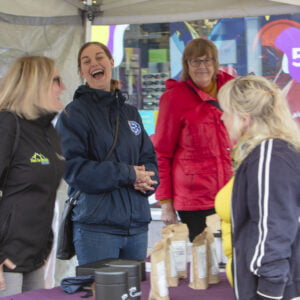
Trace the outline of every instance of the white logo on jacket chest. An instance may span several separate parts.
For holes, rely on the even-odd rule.
[[[129,126],[131,130],[134,134],[135,135],[137,136],[138,135],[141,133],[141,128],[140,124],[134,121],[128,121]]]

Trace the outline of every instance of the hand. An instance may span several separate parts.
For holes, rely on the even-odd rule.
[[[136,180],[134,184],[134,188],[137,190],[138,190],[143,193],[145,193],[148,191],[154,190],[154,189],[153,185],[157,184],[157,181],[151,179],[151,176],[153,176],[156,174],[152,171],[146,171],[144,165],[140,166],[134,166],[134,169],[136,173]]]
[[[4,279],[3,267],[4,265],[8,268],[10,269],[14,269],[16,266],[11,260],[7,258],[7,260],[6,258],[2,264],[0,264],[0,290],[5,290],[6,288],[5,280]]]
[[[169,202],[161,204],[162,209],[161,220],[162,220],[164,224],[168,225],[172,224],[176,224],[180,223],[178,221],[177,215],[173,207],[172,202]]]

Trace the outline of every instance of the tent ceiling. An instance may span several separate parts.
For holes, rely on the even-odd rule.
[[[25,0],[14,0],[10,1],[4,0],[0,0],[0,13],[11,15],[41,17],[55,17],[80,15],[80,11],[87,11],[87,15],[93,18],[93,24],[97,25],[104,24],[130,24],[149,23],[178,21],[213,18],[236,17],[241,17],[265,15],[292,13],[300,13],[300,0],[84,0]],[[93,2],[93,5],[86,4]]]
[[[167,22],[178,21],[213,18],[236,17],[240,17],[264,15],[292,13],[300,13],[300,0],[211,0],[94,0],[93,2],[98,6],[99,12],[92,23],[97,25],[104,24],[123,24]],[[82,3],[82,1],[78,0],[77,1]]]

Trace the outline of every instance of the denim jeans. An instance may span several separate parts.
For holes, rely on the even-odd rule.
[[[77,258],[80,265],[109,258],[116,258],[138,260],[144,260],[147,254],[148,232],[144,232],[134,235],[129,236],[123,235],[118,235],[94,231],[83,228],[78,224],[74,224],[74,241]]]

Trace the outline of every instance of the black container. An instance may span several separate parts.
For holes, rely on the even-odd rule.
[[[76,269],[76,276],[89,275],[94,275],[95,270],[100,268],[103,267],[107,266],[107,262],[111,261],[112,260],[116,260],[114,259],[108,258],[110,259],[106,259],[90,263],[82,265],[77,266]]]
[[[140,263],[141,271],[140,269],[141,273],[141,281],[146,281],[146,265],[145,261],[137,261]]]
[[[141,266],[140,262],[131,260],[127,260],[117,259],[116,260],[112,260],[105,263],[110,267],[117,268],[119,268],[117,269],[124,268],[128,273],[128,289],[129,299],[132,300],[140,300],[141,298],[140,281],[141,283]]]
[[[108,266],[111,261],[123,261],[130,262],[135,263],[133,264],[139,263],[140,267],[140,278],[141,282],[146,280],[145,261],[131,260],[127,260],[112,258],[102,260],[86,264],[77,266],[76,269],[76,276],[87,275],[94,275],[94,271],[99,268],[104,266]]]
[[[95,277],[95,300],[124,300],[129,299],[128,294],[128,273],[125,268],[107,267],[102,267],[94,271]]]

